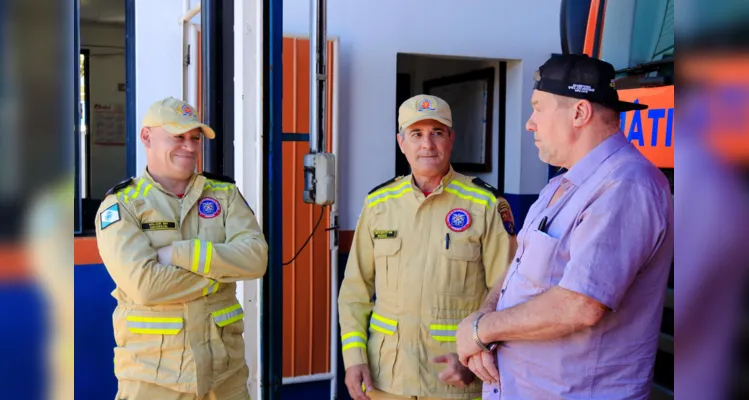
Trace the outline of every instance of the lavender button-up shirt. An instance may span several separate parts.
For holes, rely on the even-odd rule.
[[[597,325],[557,339],[545,341],[507,341],[497,349],[497,361],[500,377],[499,385],[484,385],[483,399],[646,399],[649,395],[666,288],[673,256],[673,206],[670,186],[665,176],[619,133],[604,141],[563,175],[553,178],[530,209],[518,237],[518,250],[504,281],[497,311],[526,302],[556,285],[592,298],[611,309]],[[566,192],[551,207],[547,205],[560,184],[565,186]],[[537,230],[543,217],[548,217],[546,233]]]

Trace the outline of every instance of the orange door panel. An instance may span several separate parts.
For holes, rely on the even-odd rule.
[[[285,263],[293,258],[308,238],[323,213],[316,231],[305,247],[290,264],[283,267],[283,377],[302,376],[330,372],[330,267],[331,263],[329,234],[326,228],[330,226],[329,209],[303,202],[304,179],[303,172],[303,156],[309,152],[309,63],[310,57],[309,40],[300,38],[283,38],[283,106],[282,110],[283,152],[283,259]],[[328,81],[326,146],[329,152],[332,147],[331,123],[332,117],[332,43],[328,43]]]

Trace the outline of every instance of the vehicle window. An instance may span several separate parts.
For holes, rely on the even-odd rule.
[[[601,58],[611,63],[618,70],[674,57],[674,0],[611,0],[606,2],[606,6],[601,48]]]

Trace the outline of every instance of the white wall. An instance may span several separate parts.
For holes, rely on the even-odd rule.
[[[182,51],[182,25],[177,22],[183,14],[183,0],[136,0],[135,7],[135,61],[136,69],[135,86],[136,102],[135,100],[137,134],[139,135],[142,120],[148,107],[154,102],[169,96],[181,98],[183,94]],[[139,138],[136,142],[136,174],[141,174],[146,165],[145,153]]]
[[[531,136],[523,127],[531,112],[532,74],[551,54],[560,52],[559,25],[560,0],[537,0],[521,2],[506,0],[472,0],[469,8],[452,0],[435,0],[426,5],[416,1],[390,0],[368,1],[328,0],[328,34],[339,37],[341,46],[339,62],[340,108],[339,118],[341,135],[339,169],[341,228],[349,230],[355,227],[363,198],[370,189],[394,175],[394,141],[391,134],[395,125],[396,53],[410,53],[508,60],[505,192],[515,194],[537,194],[547,181],[548,166],[540,162]],[[309,0],[284,0],[284,34],[309,36]]]
[[[125,30],[123,25],[82,24],[80,30],[81,48],[90,50],[89,61],[89,107],[91,120],[89,122],[90,130],[90,164],[87,168],[91,182],[91,190],[88,194],[88,198],[101,199],[109,188],[126,178],[126,145],[107,145],[97,144],[97,132],[96,128],[97,116],[93,105],[100,104],[117,105],[125,107],[126,99],[125,91],[118,91],[118,84],[125,83]],[[124,140],[125,128],[123,124],[122,129],[122,136]]]

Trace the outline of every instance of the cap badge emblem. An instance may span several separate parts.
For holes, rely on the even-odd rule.
[[[431,110],[436,110],[436,109],[433,105],[430,99],[426,98],[420,100],[418,107],[418,111]]]
[[[188,105],[187,104],[183,104],[180,108],[179,112],[180,111],[183,117],[184,116],[189,116],[194,117],[196,116],[193,109]]]

